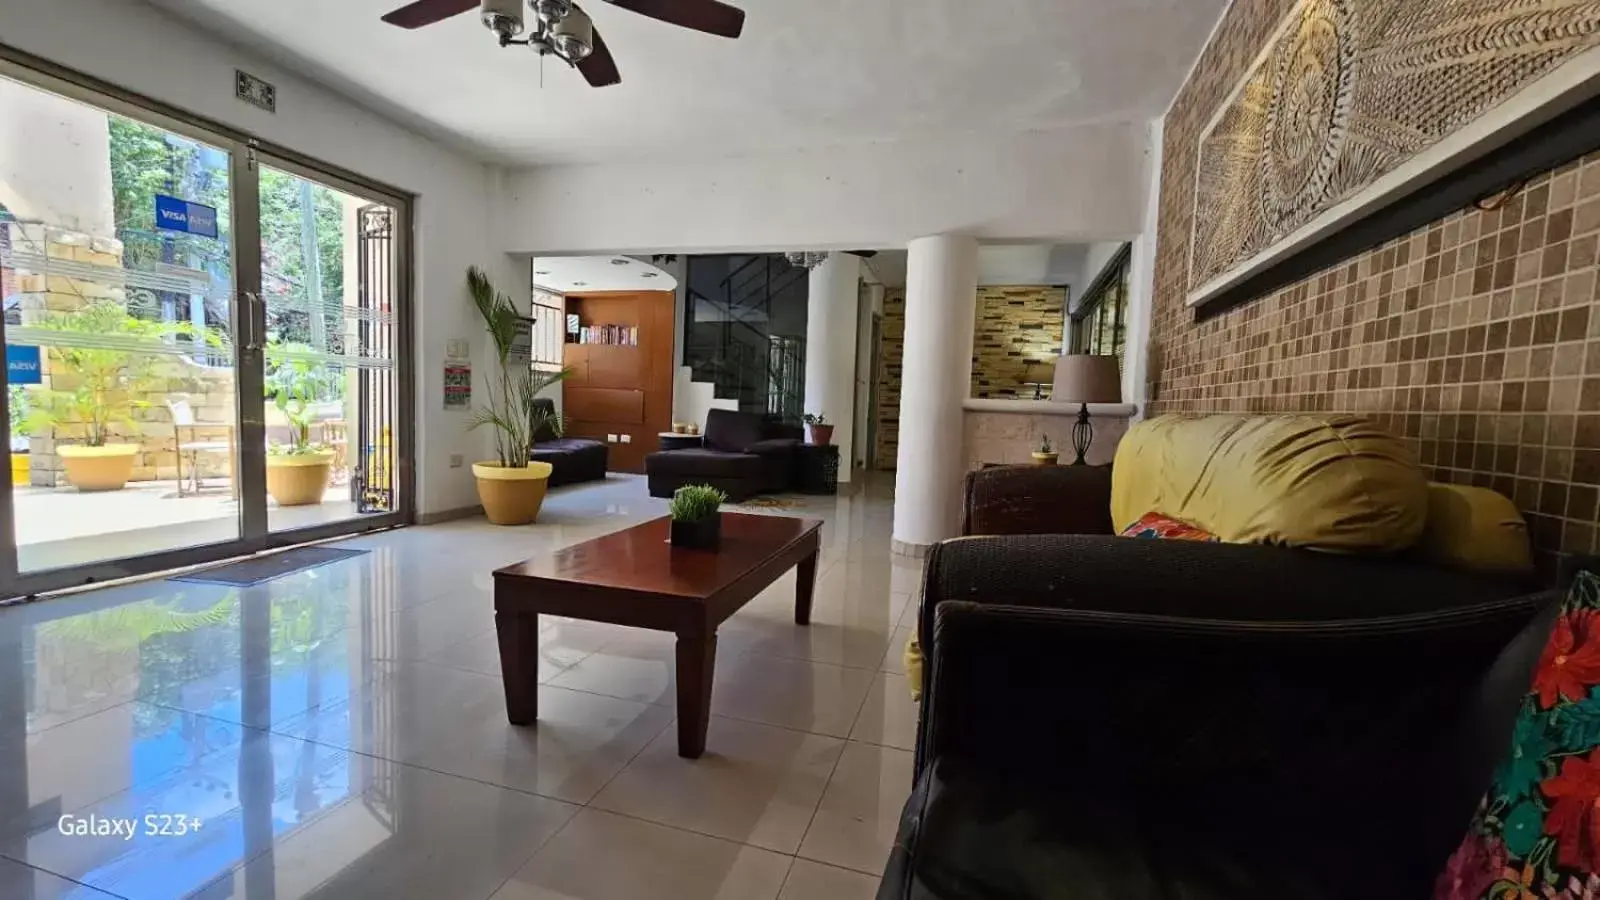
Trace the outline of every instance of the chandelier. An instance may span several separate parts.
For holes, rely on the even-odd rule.
[[[792,265],[809,271],[819,266],[828,260],[829,253],[824,251],[791,251],[784,254],[787,261]]]
[[[501,46],[525,45],[543,57],[552,54],[569,64],[575,64],[589,56],[594,46],[593,27],[588,15],[568,0],[533,0],[529,4],[534,14],[525,24],[522,9],[522,0],[483,0],[481,16],[483,23],[498,35]],[[527,36],[520,40],[514,39],[526,30]]]

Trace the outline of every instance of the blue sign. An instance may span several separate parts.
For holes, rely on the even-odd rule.
[[[161,229],[183,232],[213,238],[218,238],[217,210],[211,207],[159,194],[155,196],[155,225]]]
[[[5,352],[9,385],[36,385],[42,383],[41,360],[40,347],[6,344]]]

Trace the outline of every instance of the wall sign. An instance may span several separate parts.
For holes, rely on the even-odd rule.
[[[42,383],[41,354],[39,347],[33,346],[6,344],[5,351],[8,381],[9,385],[37,385]]]
[[[157,228],[214,238],[218,237],[217,209],[168,196],[156,194],[155,199],[155,223]]]
[[[446,362],[443,371],[444,408],[448,410],[463,410],[471,407],[472,380],[470,364],[462,362]]]
[[[1600,8],[1591,0],[1299,0],[1229,96],[1224,99],[1198,140],[1196,175],[1188,281],[1189,305],[1201,304],[1242,281],[1511,140],[1529,127],[1583,101],[1600,71]]]

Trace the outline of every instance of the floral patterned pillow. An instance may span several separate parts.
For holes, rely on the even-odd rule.
[[[1436,886],[1435,900],[1501,900],[1505,898],[1544,900],[1600,900],[1600,576],[1582,571],[1575,580],[1540,658],[1531,691],[1524,699],[1514,727],[1510,755],[1500,766],[1461,846],[1454,852]]]
[[[1119,536],[1153,539],[1204,541],[1214,542],[1220,540],[1217,536],[1200,528],[1166,516],[1157,512],[1149,512],[1122,530]]]

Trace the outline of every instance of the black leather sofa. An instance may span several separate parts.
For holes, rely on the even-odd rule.
[[[879,900],[1024,900],[1028,898],[1380,900],[1427,897],[1509,742],[1511,723],[1553,619],[1556,594],[1505,581],[1394,559],[1339,556],[1276,547],[1128,539],[1104,535],[1031,534],[960,538],[935,547],[929,555],[917,628],[926,655],[913,787],[878,895]],[[1047,529],[1049,506],[1081,519],[1060,497],[1035,495],[1028,512],[1016,475],[995,475],[1010,482],[997,494],[968,484],[968,524],[997,518]]]
[[[701,447],[656,452],[648,455],[645,461],[649,493],[655,497],[667,498],[684,485],[704,484],[723,490],[731,502],[738,502],[758,494],[786,491],[791,485],[795,448],[800,442],[800,429],[768,421],[760,414],[714,409],[708,412]]]
[[[558,437],[555,429],[547,422],[534,434],[534,443],[530,448],[530,460],[552,464],[552,471],[547,483],[551,487],[605,479],[608,463],[608,448],[604,442],[588,439]],[[533,410],[554,416],[554,403],[548,399],[535,399]]]

